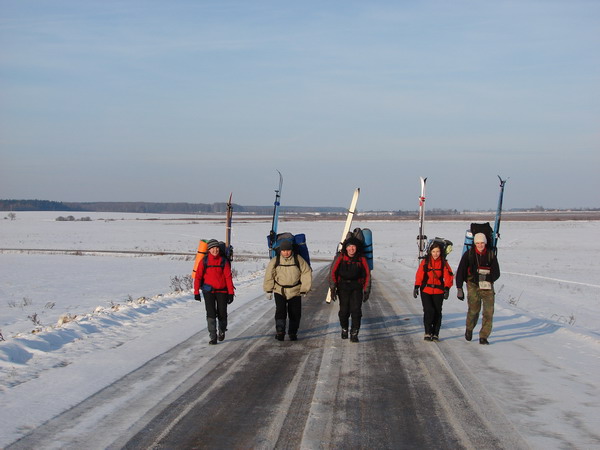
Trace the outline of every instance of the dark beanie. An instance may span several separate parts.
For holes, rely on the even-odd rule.
[[[212,239],[208,241],[207,245],[207,249],[210,250],[210,249],[215,247],[219,247],[219,243],[217,240],[213,239]]]
[[[283,240],[280,244],[279,246],[280,250],[292,250],[293,248],[292,242],[288,240]]]

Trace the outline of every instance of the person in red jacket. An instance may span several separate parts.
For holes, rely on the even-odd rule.
[[[341,335],[342,339],[348,339],[349,320],[351,316],[352,322],[350,333],[350,342],[359,342],[358,335],[361,323],[362,311],[362,303],[367,301],[370,293],[371,283],[370,271],[366,257],[362,255],[363,249],[363,243],[355,237],[350,237],[344,241],[341,252],[337,254],[331,266],[329,279],[332,301],[339,297],[340,309],[338,314],[342,330]]]
[[[210,239],[207,244],[208,253],[198,267],[194,281],[194,296],[195,300],[201,301],[200,291],[201,289],[204,297],[207,317],[207,325],[210,337],[209,344],[213,345],[217,343],[217,337],[219,341],[224,340],[227,329],[227,305],[232,303],[234,296],[234,288],[230,263],[226,256],[221,254],[220,245],[216,239]],[[217,318],[219,331],[217,336]]]
[[[442,308],[443,300],[448,298],[450,286],[452,287],[454,276],[450,267],[444,256],[444,250],[443,245],[439,242],[434,241],[431,245],[426,256],[421,262],[417,270],[415,284],[413,294],[414,298],[418,297],[420,291],[424,315],[423,320],[425,332],[424,340],[429,341],[438,341],[442,320]]]

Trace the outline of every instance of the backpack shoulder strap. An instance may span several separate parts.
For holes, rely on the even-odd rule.
[[[222,269],[225,267],[226,261],[226,257],[222,255],[221,256],[221,261],[219,265],[217,266],[209,266],[208,263],[208,255],[206,255],[203,259],[203,264],[205,269],[208,267],[221,267]]]

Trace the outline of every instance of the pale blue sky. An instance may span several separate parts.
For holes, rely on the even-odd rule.
[[[497,174],[507,177],[505,207],[600,207],[600,2],[596,1],[245,1],[56,1],[0,0],[0,198],[34,198],[61,201],[150,201],[223,202],[232,190],[236,204],[272,204],[278,169],[285,175],[283,205],[346,206],[355,187],[362,187],[359,209],[416,209],[420,175],[429,177],[427,208],[495,209],[498,190]]]

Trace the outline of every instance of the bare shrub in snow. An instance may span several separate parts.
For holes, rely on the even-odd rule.
[[[192,275],[186,275],[184,278],[184,285],[187,291],[193,289],[193,280],[191,276]]]
[[[193,287],[193,280],[190,274],[183,276],[173,276],[171,279],[171,285],[170,283],[171,289],[175,292],[180,292],[186,290],[191,290]]]
[[[41,322],[39,318],[37,313],[33,313],[33,314],[28,316],[28,320],[29,318],[33,323],[35,325],[41,325]]]

